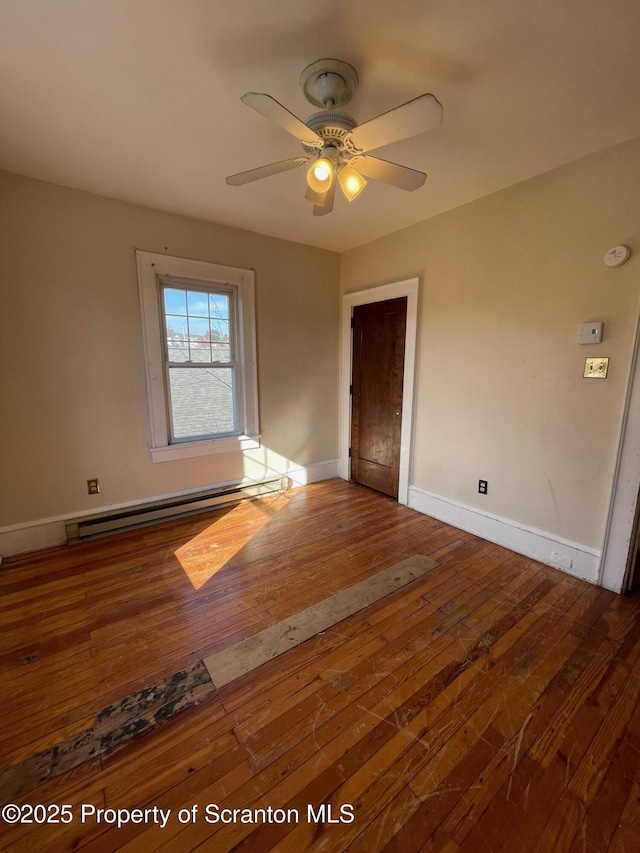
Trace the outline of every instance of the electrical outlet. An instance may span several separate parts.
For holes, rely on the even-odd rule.
[[[99,494],[100,492],[99,481],[96,477],[96,479],[91,479],[87,480],[87,486],[88,494],[91,495]]]
[[[479,482],[478,488],[478,492],[481,494],[487,494],[488,492],[488,481],[480,479]]]

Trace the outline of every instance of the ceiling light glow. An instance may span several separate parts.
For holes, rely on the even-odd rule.
[[[339,176],[339,180],[341,188],[346,198],[350,201],[354,200],[362,191],[365,187],[367,182],[354,168],[346,163],[341,170]]]
[[[314,166],[314,176],[320,181],[325,181],[330,177],[331,171],[326,161],[321,161]]]
[[[307,174],[307,181],[308,185],[314,192],[319,193],[326,192],[330,187],[332,183],[334,175],[334,165],[331,159],[327,156],[323,156],[312,164]]]

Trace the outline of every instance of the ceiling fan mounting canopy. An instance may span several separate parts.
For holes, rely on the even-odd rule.
[[[352,201],[366,185],[365,176],[413,192],[424,185],[425,173],[372,156],[367,152],[437,128],[442,122],[442,106],[432,94],[426,93],[362,124],[338,110],[352,98],[358,88],[358,76],[352,66],[339,60],[323,59],[311,64],[303,71],[300,81],[304,95],[311,103],[324,108],[303,121],[267,93],[247,92],[240,98],[245,104],[280,126],[302,144],[306,156],[293,157],[229,176],[225,182],[233,187],[303,166],[308,165],[306,199],[313,203],[313,215],[323,216],[333,210],[335,192],[338,182],[347,200]]]
[[[350,101],[357,90],[359,83],[357,73],[351,65],[343,61],[332,59],[321,59],[307,66],[302,73],[300,79],[300,85],[307,100],[314,105],[325,108],[342,107]]]

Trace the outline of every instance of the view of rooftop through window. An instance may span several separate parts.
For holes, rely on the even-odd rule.
[[[233,433],[237,431],[237,419],[234,340],[232,316],[232,299],[230,293],[184,289],[172,285],[163,287],[164,320],[167,348],[167,375],[171,406],[172,438],[178,441]]]

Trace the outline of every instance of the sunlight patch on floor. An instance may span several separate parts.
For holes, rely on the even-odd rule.
[[[288,492],[276,495],[242,503],[230,508],[227,512],[175,551],[175,555],[190,581],[195,589],[200,589],[244,549],[249,547],[257,553],[262,537],[256,542],[254,538],[259,535],[292,498]]]

